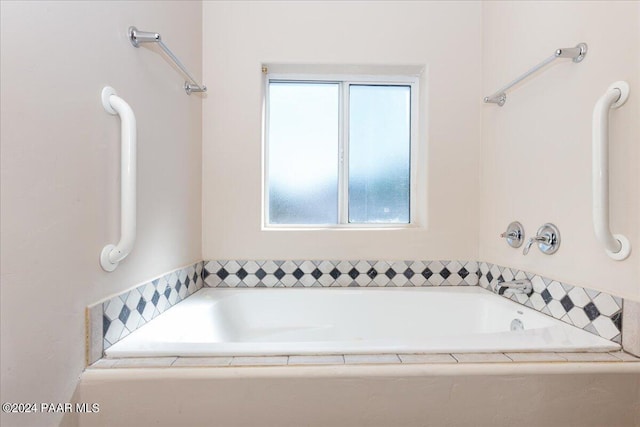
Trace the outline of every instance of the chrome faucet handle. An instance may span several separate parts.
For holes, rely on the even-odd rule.
[[[537,234],[529,239],[523,250],[523,255],[527,255],[534,242],[538,245],[539,249],[544,253],[549,255],[554,253],[558,250],[560,243],[560,233],[556,226],[550,223],[546,223],[538,229]]]
[[[515,221],[508,225],[507,230],[499,235],[501,238],[505,238],[507,242],[511,247],[516,248],[520,247],[522,245],[524,238],[524,230],[522,226],[519,222]]]

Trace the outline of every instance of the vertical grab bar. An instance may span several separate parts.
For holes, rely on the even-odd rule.
[[[608,118],[610,109],[618,108],[626,102],[629,94],[629,85],[623,81],[618,81],[611,85],[595,105],[593,113],[592,157],[593,220],[596,237],[604,246],[608,256],[615,260],[625,260],[631,252],[631,245],[628,239],[620,234],[612,234],[610,230],[609,211],[609,162],[608,158],[609,134],[609,122]]]
[[[109,244],[104,247],[100,256],[100,263],[103,269],[108,272],[113,271],[124,258],[129,255],[134,245],[136,234],[136,160],[137,142],[136,119],[131,107],[121,98],[117,96],[115,90],[110,87],[104,87],[101,94],[103,106],[108,113],[120,116],[121,122],[121,232],[120,241],[115,245]]]

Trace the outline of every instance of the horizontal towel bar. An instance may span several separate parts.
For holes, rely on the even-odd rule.
[[[529,70],[491,95],[484,98],[484,103],[494,103],[500,106],[504,105],[506,101],[506,91],[528,77],[555,60],[559,58],[571,58],[574,62],[578,63],[582,61],[586,55],[588,47],[586,43],[581,43],[573,48],[565,48],[557,49],[554,54]]]
[[[194,92],[206,92],[207,90],[206,86],[198,84],[195,79],[172,51],[163,42],[159,33],[141,31],[132,25],[128,30],[129,39],[132,45],[137,48],[140,43],[144,43],[153,42],[158,43],[163,50],[173,61],[180,69],[192,82],[185,81],[184,89],[188,95]]]

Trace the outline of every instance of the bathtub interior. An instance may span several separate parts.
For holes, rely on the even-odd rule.
[[[227,289],[205,288],[105,350],[106,357],[204,356],[245,356],[403,353],[525,352],[556,351],[605,352],[619,350],[618,344],[552,318],[476,286],[448,288],[367,288],[354,290],[349,288],[271,289]]]

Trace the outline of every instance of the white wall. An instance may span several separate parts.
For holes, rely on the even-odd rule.
[[[203,107],[203,254],[206,259],[476,259],[478,246],[476,214],[481,111],[481,3],[475,2],[204,2],[203,68],[211,92]],[[420,209],[426,212],[427,228],[406,230],[261,231],[261,144],[262,80],[261,67],[262,63],[393,65],[425,65],[427,103],[421,111],[421,136],[428,149],[422,152],[419,180],[426,180],[427,193],[420,194]]]
[[[2,402],[68,402],[84,365],[84,306],[165,272],[201,259],[201,144],[201,99],[197,96],[187,96],[182,89],[183,79],[163,56],[147,48],[133,49],[125,35],[128,25],[159,32],[198,77],[201,69],[201,2],[4,2],[1,7],[1,142],[1,199],[2,231],[1,336]],[[102,271],[97,261],[101,248],[119,238],[119,119],[104,112],[100,100],[100,90],[110,84],[132,107],[138,119],[138,239],[132,253],[113,274]],[[9,415],[2,413],[2,425],[57,425],[61,415]]]
[[[480,259],[519,268],[578,285],[600,290],[640,301],[640,120],[640,2],[516,2],[490,1],[483,4],[483,94],[488,95],[561,47],[571,47],[580,42],[588,43],[589,51],[583,63],[575,64],[568,60],[559,60],[512,91],[504,108],[488,105],[483,108],[483,140],[481,161],[480,234]],[[595,238],[591,214],[591,120],[594,104],[612,82],[625,79],[631,86],[631,96],[623,107],[611,113],[610,154],[612,232],[626,235],[632,242],[633,252],[627,260],[619,262],[609,259]],[[563,239],[559,251],[553,256],[544,255],[536,247],[525,257],[521,251],[510,248],[498,235],[513,220],[521,221],[529,238],[544,222],[554,222],[559,228]]]

